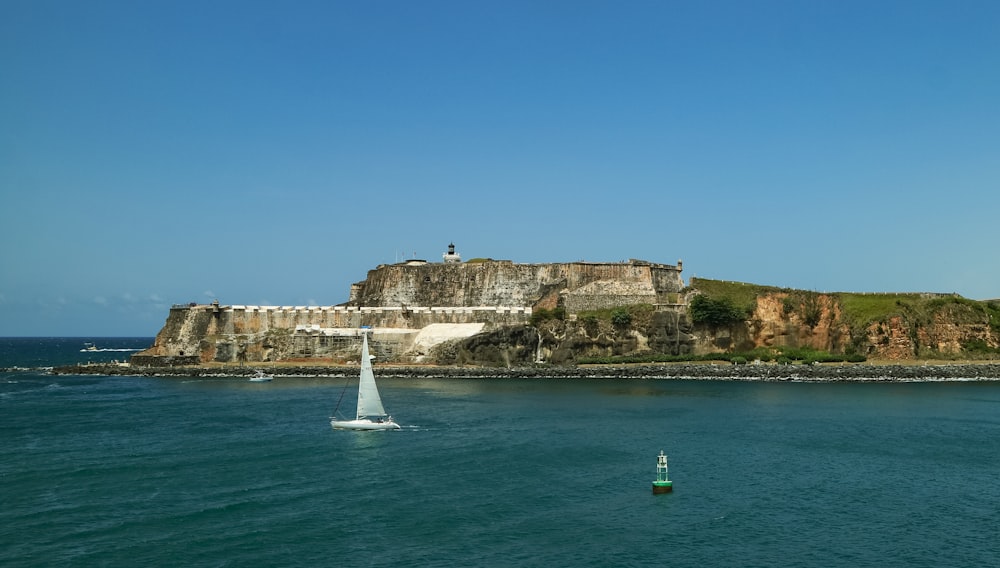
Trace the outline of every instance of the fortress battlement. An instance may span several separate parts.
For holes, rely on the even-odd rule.
[[[399,306],[284,306],[227,305],[207,304],[183,304],[173,306],[172,309],[186,311],[201,310],[212,313],[263,313],[292,316],[310,316],[326,314],[388,314],[392,313],[427,314],[484,314],[488,313],[507,314],[524,314],[530,316],[533,308],[524,306],[445,306],[421,307]]]
[[[258,361],[329,353],[337,337],[354,336],[360,327],[378,328],[383,335],[407,336],[436,325],[483,334],[501,328],[527,325],[536,310],[561,308],[573,319],[578,312],[641,304],[673,308],[683,304],[680,260],[676,266],[633,259],[617,262],[587,262],[521,264],[506,260],[479,259],[463,262],[451,243],[441,262],[435,263],[415,259],[390,265],[383,264],[368,272],[366,279],[351,286],[349,299],[345,304],[312,306],[298,305],[201,304],[195,303],[174,305],[152,348],[133,360],[153,363],[167,359],[188,363]],[[428,347],[422,339],[420,350]]]

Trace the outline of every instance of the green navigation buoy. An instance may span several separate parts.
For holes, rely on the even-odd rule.
[[[672,483],[668,478],[668,472],[667,457],[661,449],[657,463],[657,479],[653,482],[652,487],[653,494],[667,493],[672,492]]]

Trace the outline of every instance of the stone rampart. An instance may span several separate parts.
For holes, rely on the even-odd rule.
[[[613,263],[588,262],[529,264],[490,260],[470,262],[429,263],[416,260],[378,267],[370,271],[365,281],[352,284],[348,303],[334,306],[271,306],[203,304],[174,305],[152,348],[138,355],[136,361],[154,361],[156,357],[185,362],[196,356],[202,363],[271,361],[280,359],[320,357],[335,358],[353,346],[351,331],[367,326],[377,330],[374,337],[383,343],[384,351],[401,357],[409,349],[415,357],[429,350],[428,340],[414,341],[415,332],[433,326],[466,326],[452,329],[457,334],[488,333],[499,328],[522,326],[530,322],[533,309],[562,307],[572,316],[578,312],[644,303],[660,306],[676,304],[684,286],[680,267],[632,259]]]
[[[307,327],[355,329],[365,326],[416,329],[435,323],[484,323],[502,325],[525,323],[532,314],[531,307],[498,306],[413,307],[393,306],[378,307],[360,306],[235,306],[219,307],[220,333],[229,334],[259,333],[271,329],[294,329],[298,327]],[[213,306],[205,306],[207,310],[214,311]]]
[[[674,266],[632,259],[626,262],[608,263],[585,262],[533,264],[518,264],[508,261],[494,261],[436,264],[415,262],[382,265],[369,272],[366,280],[352,285],[349,305],[356,306],[516,306],[552,308],[561,305],[571,312],[639,303],[663,304],[676,302],[676,296],[684,288],[680,263]],[[617,290],[617,294],[604,294],[609,289]]]
[[[151,348],[132,358],[138,364],[155,364],[157,360],[191,363],[194,356],[201,362],[250,362],[275,360],[293,357],[334,357],[340,352],[356,349],[359,329],[363,327],[373,328],[383,343],[385,352],[399,354],[413,342],[413,334],[433,324],[481,324],[473,328],[479,330],[527,323],[531,316],[531,308],[502,306],[444,307],[271,306],[187,304],[174,306]]]

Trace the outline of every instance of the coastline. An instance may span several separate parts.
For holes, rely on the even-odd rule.
[[[662,379],[815,382],[893,382],[1000,381],[1000,362],[979,363],[921,363],[781,365],[774,364],[748,365],[689,363],[620,365],[556,366],[543,365],[505,368],[480,367],[410,366],[385,365],[377,368],[378,377],[411,379],[428,378],[484,379],[536,378]],[[91,364],[55,367],[46,370],[56,375],[88,375],[219,378],[252,376],[258,367],[248,366],[135,367],[116,365]],[[274,377],[319,377],[340,378],[356,376],[359,367],[350,365],[262,365]]]

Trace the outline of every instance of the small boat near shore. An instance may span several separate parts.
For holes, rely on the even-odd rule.
[[[113,348],[97,347],[95,343],[91,342],[85,342],[83,348],[79,350],[82,353],[114,352],[134,352],[143,350],[140,348]]]
[[[250,378],[250,382],[268,382],[273,380],[273,375],[265,374],[263,370],[257,369],[255,375]]]

